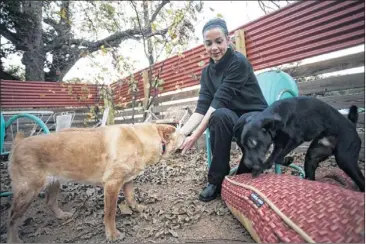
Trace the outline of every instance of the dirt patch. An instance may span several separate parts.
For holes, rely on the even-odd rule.
[[[208,203],[198,201],[198,195],[207,182],[207,165],[204,151],[190,153],[184,156],[177,155],[168,160],[163,160],[157,165],[147,168],[144,174],[135,179],[135,196],[138,202],[146,206],[146,210],[140,214],[125,208],[123,194],[120,192],[119,205],[116,221],[117,227],[123,234],[124,238],[120,243],[143,242],[167,242],[171,243],[188,242],[218,242],[222,243],[247,242],[255,242],[248,233],[230,212],[220,197]],[[20,226],[20,237],[25,242],[65,242],[85,242],[92,243],[105,241],[103,218],[103,188],[73,183],[66,183],[62,188],[59,200],[62,209],[74,212],[74,218],[67,221],[61,221],[52,216],[47,208],[43,199],[39,197],[34,201],[24,216],[24,222]],[[10,198],[1,198],[0,213],[1,220],[0,235],[0,242],[6,242],[6,221],[11,201]],[[0,166],[1,172],[1,191],[10,190],[7,168],[8,162],[2,162]],[[319,171],[337,166],[332,158],[326,162],[322,163]],[[231,157],[233,165],[239,162],[241,154],[238,150],[233,150]],[[296,164],[302,166],[304,154],[296,154]],[[287,168],[284,173],[295,174],[297,173]],[[360,166],[364,169],[364,162],[360,162]]]
[[[233,217],[220,197],[208,203],[198,201],[198,195],[207,182],[207,170],[205,154],[201,151],[183,156],[176,156],[168,160],[163,160],[157,165],[147,168],[144,174],[135,179],[135,196],[138,202],[148,207],[142,214],[125,209],[123,193],[120,193],[119,203],[121,208],[117,208],[116,227],[125,235],[122,242],[178,242],[227,241],[253,242],[249,235],[237,220]],[[43,199],[39,197],[34,201],[24,216],[24,222],[20,226],[20,237],[25,242],[105,242],[103,219],[103,188],[73,183],[68,183],[62,186],[59,202],[63,210],[74,212],[74,219],[67,221],[61,221],[52,216],[47,208]],[[6,221],[11,198],[1,198],[1,223],[0,242],[6,242]],[[5,191],[10,189],[7,171],[7,162],[1,162],[1,191]]]

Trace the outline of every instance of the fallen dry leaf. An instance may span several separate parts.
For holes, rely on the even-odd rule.
[[[118,207],[120,210],[122,215],[132,215],[133,212],[132,211],[129,207],[130,206],[128,206],[123,202],[119,204],[118,203]]]
[[[161,236],[163,233],[164,235],[164,229],[163,229],[159,230],[159,231],[155,233],[154,237],[157,238]]]
[[[93,188],[88,188],[86,191],[86,195],[89,196],[93,195],[95,191],[95,189]]]
[[[178,236],[177,232],[174,231],[170,229],[169,232],[173,237],[178,238]]]

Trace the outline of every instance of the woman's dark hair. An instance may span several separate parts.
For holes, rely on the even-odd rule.
[[[228,36],[228,30],[226,24],[226,22],[222,19],[218,18],[214,18],[214,19],[209,20],[204,26],[202,30],[202,33],[203,35],[205,31],[210,30],[216,28],[221,28],[226,36]]]
[[[221,28],[226,36],[228,36],[229,35],[226,23],[223,19],[218,18],[214,18],[214,19],[209,20],[204,26],[202,30],[202,34],[206,33],[204,32],[215,28]],[[229,44],[229,48],[232,48],[234,50],[236,49],[234,45],[230,42]]]

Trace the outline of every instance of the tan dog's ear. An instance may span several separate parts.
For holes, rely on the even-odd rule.
[[[168,143],[169,140],[172,133],[173,134],[176,130],[177,129],[173,126],[169,125],[157,125],[157,129],[159,134],[161,138],[164,143]]]

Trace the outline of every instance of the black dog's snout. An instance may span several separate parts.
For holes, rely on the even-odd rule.
[[[244,165],[249,169],[253,168],[252,167],[251,161],[250,163],[248,160],[244,160]]]

